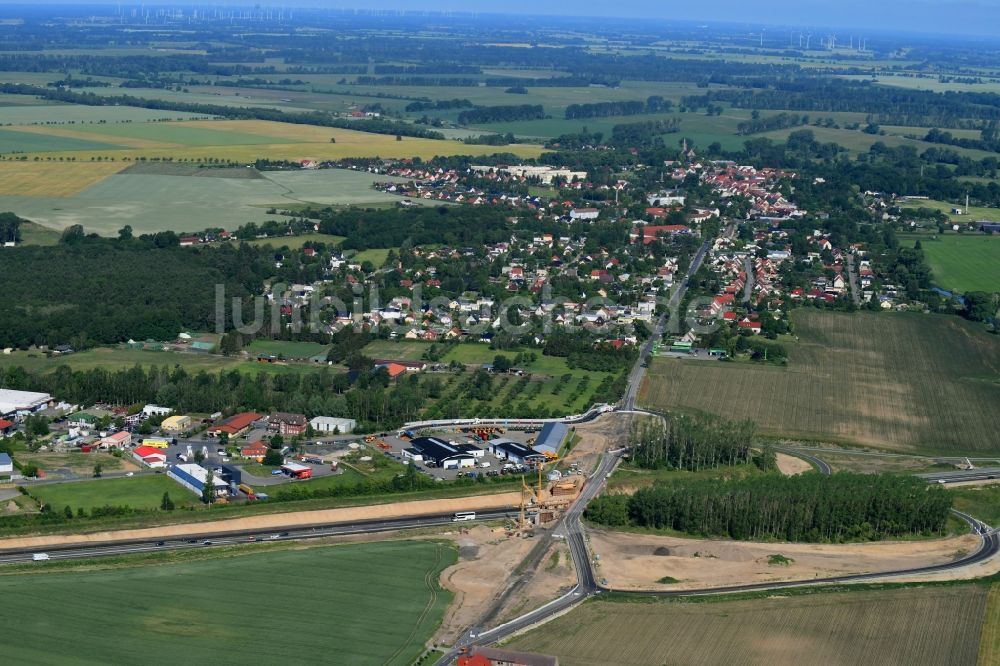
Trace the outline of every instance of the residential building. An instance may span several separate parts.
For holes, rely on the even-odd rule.
[[[13,462],[9,454],[5,453],[0,453],[0,476],[9,476],[13,475],[14,469]]]
[[[306,431],[308,424],[306,417],[302,414],[286,413],[280,412],[271,415],[268,419],[268,429],[279,433],[284,436],[296,436],[302,434]]]
[[[263,441],[258,440],[242,448],[240,452],[242,457],[247,458],[257,459],[258,461],[262,460],[267,453],[268,447]]]
[[[3,419],[0,419],[0,438],[4,438],[14,433],[15,423],[11,421]]]

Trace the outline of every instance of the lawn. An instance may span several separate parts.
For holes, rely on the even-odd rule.
[[[62,365],[66,365],[75,370],[87,370],[97,368],[111,370],[131,368],[136,365],[149,366],[172,366],[179,365],[191,371],[203,370],[212,371],[239,367],[243,362],[238,359],[209,354],[187,353],[103,347],[63,356],[54,356],[48,359],[40,352],[17,351],[9,355],[0,355],[0,367],[12,365],[20,366],[33,373],[50,371]]]
[[[952,217],[955,222],[973,222],[981,220],[992,221],[1000,221],[1000,208],[994,208],[970,206],[967,215],[957,216],[953,216],[951,212],[953,208],[960,208],[964,211],[965,209],[964,202],[952,203],[932,199],[915,201],[910,207],[917,207],[933,209],[944,213]]]
[[[792,313],[792,322],[800,341],[788,343],[789,367],[746,363],[696,362],[673,359],[656,359],[640,392],[640,403],[657,408],[712,412],[736,419],[752,419],[764,434],[810,440],[852,443],[918,453],[964,453],[1000,451],[995,435],[1000,429],[1000,340],[986,333],[981,326],[953,317],[914,314],[830,313],[803,308]]]
[[[159,509],[164,492],[169,493],[176,506],[194,505],[200,499],[164,474],[154,475],[143,474],[135,477],[121,477],[52,484],[46,484],[29,487],[29,492],[43,503],[49,504],[58,512],[68,505],[75,511],[79,508],[89,509],[106,506],[126,506],[145,509]]]
[[[959,586],[839,592],[730,601],[623,603],[604,602],[588,603],[540,628],[512,640],[510,648],[556,655],[564,666],[660,666],[664,664],[764,664],[806,666],[826,666],[832,664],[885,664],[975,666],[986,607],[988,585],[963,585]]]
[[[924,237],[920,241],[925,255],[933,273],[935,283],[942,288],[959,292],[977,291],[1000,292],[1000,235],[945,234],[937,236],[935,241]]]
[[[431,347],[431,343],[403,339],[401,340],[375,340],[364,347],[363,354],[370,358],[378,359],[401,360],[409,361],[422,360],[425,352]]]
[[[279,356],[289,359],[307,359],[313,356],[325,355],[330,346],[317,343],[259,339],[252,342],[247,349],[253,354],[261,354]]]
[[[0,577],[0,593],[18,612],[9,615],[7,627],[20,638],[5,649],[9,663],[52,665],[127,663],[170,666],[214,654],[219,662],[230,664],[255,663],[310,664],[322,662],[378,666],[408,666],[420,655],[452,597],[437,585],[439,571],[457,560],[454,548],[436,542],[391,541],[294,550],[244,551],[201,561],[182,561],[107,570],[17,574]],[[100,621],[79,622],[81,615]]]
[[[948,489],[949,494],[952,495],[955,508],[979,519],[994,527],[1000,526],[1000,486],[994,485],[974,485]]]
[[[90,476],[96,464],[101,464],[103,472],[124,471],[130,471],[139,469],[132,458],[118,458],[108,453],[94,452],[86,454],[77,450],[67,453],[42,452],[32,453],[26,451],[17,453],[15,457],[17,461],[22,464],[33,463],[50,475],[53,471],[67,469],[76,475]]]
[[[352,262],[362,263],[366,261],[370,262],[377,268],[382,266],[385,262],[390,249],[382,248],[373,248],[360,251],[351,257]]]

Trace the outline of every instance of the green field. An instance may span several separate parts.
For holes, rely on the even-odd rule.
[[[426,342],[407,340],[375,340],[365,346],[363,352],[366,357],[377,359],[400,360],[412,361],[422,360],[425,352],[430,348],[431,344]]]
[[[296,250],[300,249],[307,243],[323,243],[329,246],[339,246],[345,239],[345,237],[315,233],[296,236],[257,239],[246,241],[249,245],[256,246],[270,246],[276,249],[286,247],[291,250]],[[238,243],[242,241],[232,241]]]
[[[260,339],[252,341],[247,349],[253,354],[262,354],[280,356],[289,359],[307,359],[314,356],[326,354],[329,349],[328,345],[316,343]]]
[[[113,149],[121,147],[114,144],[100,141],[89,141],[80,139],[65,137],[47,136],[42,134],[4,129],[0,129],[0,154],[49,151],[56,150],[98,150]],[[0,108],[0,114],[4,110]]]
[[[454,549],[435,542],[393,541],[295,550],[239,551],[210,559],[91,571],[10,574],[0,577],[0,593],[16,612],[8,615],[7,630],[20,637],[4,650],[9,663],[46,665],[132,663],[169,666],[214,655],[213,660],[225,664],[270,663],[293,664],[339,663],[363,666],[410,666],[423,651],[425,642],[438,625],[452,596],[437,585],[438,573],[457,559]],[[80,622],[80,612],[100,621]]]
[[[178,144],[185,146],[221,146],[282,143],[286,140],[278,137],[240,132],[213,130],[211,126],[197,127],[179,123],[130,123],[87,125],[80,127],[79,131],[93,133],[102,137],[120,137]],[[50,148],[47,150],[75,150],[69,147],[62,148]]]
[[[965,210],[964,202],[956,203],[951,203],[943,201],[929,199],[916,201],[911,205],[914,207],[920,207],[934,209],[951,216],[956,223],[966,222],[971,223],[981,220],[991,221],[995,222],[1000,221],[1000,208],[989,208],[985,207],[969,206],[967,215],[957,216],[952,216],[951,209],[958,208]]]
[[[186,353],[117,348],[96,348],[63,356],[46,357],[40,352],[17,351],[9,355],[0,355],[0,367],[14,365],[20,366],[33,373],[50,371],[62,365],[78,370],[87,370],[95,368],[102,368],[110,370],[131,368],[136,365],[149,366],[172,366],[179,365],[189,370],[205,370],[209,371],[238,368],[244,363],[237,359],[210,354]]]
[[[945,234],[939,235],[935,239],[921,238],[920,242],[928,262],[932,270],[935,284],[945,289],[958,292],[979,291],[1000,292],[1000,235]]]
[[[165,119],[180,120],[209,117],[204,114],[198,114],[176,111],[147,109],[135,107],[107,106],[86,106],[70,104],[41,104],[36,100],[33,105],[21,104],[0,106],[0,125],[74,125],[81,129],[91,123],[100,123],[103,128],[115,123],[156,121]],[[114,94],[121,94],[118,89],[111,88]]]
[[[32,495],[38,498],[42,503],[51,505],[55,510],[60,511],[66,506],[70,506],[75,511],[79,508],[89,509],[106,506],[128,506],[139,509],[159,509],[164,492],[168,492],[177,507],[195,505],[200,499],[183,486],[168,478],[165,474],[143,475],[132,477],[97,479],[84,481],[38,485],[29,489]]]
[[[860,444],[912,452],[950,453],[1000,451],[995,435],[1000,427],[1000,341],[979,326],[955,317],[910,314],[832,313],[803,308],[792,313],[792,321],[799,340],[788,342],[789,362],[787,367],[737,362],[697,362],[674,359],[656,360],[642,388],[639,401],[655,408],[703,411],[756,422],[762,433],[799,439]]]
[[[538,629],[510,641],[510,648],[556,655],[564,666],[636,666],[740,664],[766,664],[778,666],[820,666],[856,664],[905,664],[909,666],[976,666],[989,587],[983,584],[944,587],[891,589],[788,596],[729,601],[622,603],[604,602],[588,603]]]

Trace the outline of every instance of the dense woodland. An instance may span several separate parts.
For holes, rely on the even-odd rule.
[[[751,421],[733,422],[707,415],[695,416],[672,414],[661,419],[647,419],[635,424],[630,434],[631,458],[636,465],[647,469],[664,468],[697,471],[727,465],[749,464],[753,458],[752,449],[755,426]]]
[[[943,489],[927,485],[925,480],[910,476],[868,475],[838,473],[830,476],[811,474],[789,477],[778,475],[752,476],[736,480],[675,480],[639,490],[632,496],[614,495],[598,497],[587,509],[585,517],[598,523],[614,526],[630,525],[658,529],[668,529],[699,536],[719,536],[737,539],[827,542],[874,540],[918,534],[927,535],[944,533],[952,500]]]

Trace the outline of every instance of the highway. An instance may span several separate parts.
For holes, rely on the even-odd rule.
[[[44,552],[53,560],[89,558],[182,549],[214,547],[259,541],[277,541],[315,539],[327,537],[386,532],[400,530],[447,526],[453,525],[455,517],[451,513],[416,517],[347,523],[334,523],[264,531],[231,531],[212,534],[185,535],[155,540],[100,542],[68,546],[48,547],[32,549],[0,549],[0,564],[32,561],[35,553]],[[476,521],[482,521],[505,519],[514,515],[513,509],[509,511],[477,511]]]

